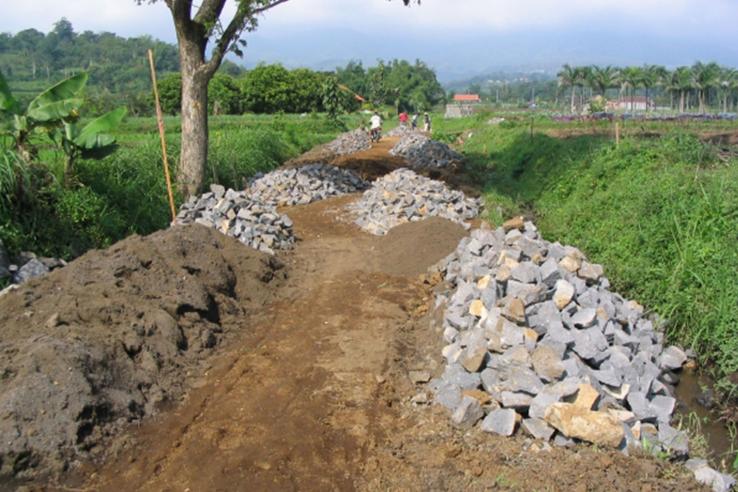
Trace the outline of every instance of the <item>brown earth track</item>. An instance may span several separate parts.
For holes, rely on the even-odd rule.
[[[434,280],[422,272],[453,250],[466,231],[441,218],[400,226],[383,237],[371,237],[345,221],[343,207],[357,196],[348,196],[287,210],[300,239],[294,251],[282,256],[290,276],[273,301],[248,318],[248,328],[217,358],[180,405],[149,420],[119,440],[106,464],[85,466],[62,485],[40,487],[53,490],[259,491],[264,490],[419,490],[702,490],[680,467],[645,457],[628,457],[587,447],[536,452],[524,436],[511,439],[483,434],[480,430],[460,431],[450,426],[447,412],[436,406],[413,406],[409,400],[424,389],[408,380],[408,370],[425,369],[437,375],[441,370],[439,312],[432,309]],[[358,159],[379,158],[386,149],[376,147]]]
[[[288,287],[279,301],[265,308],[252,336],[235,345],[181,407],[140,427],[124,452],[99,470],[88,469],[87,481],[81,490],[208,490],[520,490],[700,490],[680,468],[649,458],[630,458],[589,448],[534,453],[524,438],[509,439],[452,429],[446,413],[437,407],[414,407],[408,400],[422,389],[409,382],[408,370],[423,369],[440,372],[440,335],[430,327],[432,295],[430,280],[418,275],[451,251],[465,233],[460,227],[439,218],[399,227],[385,237],[374,238],[337,219],[342,207],[354,197],[346,197],[288,210],[302,241],[285,260],[291,273]]]

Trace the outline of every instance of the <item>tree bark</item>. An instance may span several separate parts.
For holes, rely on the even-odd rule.
[[[201,74],[201,70],[188,70],[182,72],[181,138],[180,168],[178,175],[178,182],[181,189],[187,196],[199,193],[202,188],[207,164],[208,136],[208,99],[207,88],[209,79]]]
[[[684,113],[685,111],[685,91],[680,89],[679,113]]]
[[[576,98],[575,86],[572,85],[571,102],[570,110],[573,115],[575,112],[575,96]]]

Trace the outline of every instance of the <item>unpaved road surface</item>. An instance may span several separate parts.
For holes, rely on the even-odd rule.
[[[409,399],[423,390],[409,381],[409,369],[439,370],[439,335],[431,328],[432,282],[419,274],[452,251],[465,232],[458,226],[440,218],[399,227],[383,238],[370,237],[341,219],[343,206],[355,197],[345,197],[287,210],[302,241],[285,259],[291,275],[281,299],[265,308],[247,338],[233,345],[180,407],[149,422],[134,433],[126,448],[102,468],[85,468],[76,487],[85,490],[213,491],[218,490],[537,490],[700,490],[681,469],[649,458],[629,458],[588,448],[536,452],[523,437],[509,439],[484,435],[478,430],[463,433],[450,427],[446,413],[435,407],[410,405]]]
[[[300,240],[292,252],[280,255],[289,276],[259,310],[251,309],[236,337],[198,373],[193,373],[194,387],[181,402],[111,441],[109,459],[77,468],[60,483],[40,485],[41,490],[248,491],[400,490],[404,491],[445,490],[701,490],[681,467],[645,457],[628,457],[587,447],[544,450],[523,436],[506,438],[452,428],[446,411],[433,405],[413,405],[410,400],[426,390],[409,379],[409,370],[427,370],[436,376],[441,370],[438,312],[433,309],[435,279],[423,272],[451,252],[466,232],[457,225],[439,218],[401,226],[382,237],[371,237],[346,220],[344,207],[358,196],[347,196],[287,210]],[[392,142],[386,141],[371,150],[334,164],[361,170],[369,177],[401,166],[386,154]]]

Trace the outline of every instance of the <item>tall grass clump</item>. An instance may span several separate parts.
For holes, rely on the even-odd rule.
[[[738,158],[726,163],[716,158],[715,149],[690,135],[674,134],[657,139],[627,139],[617,149],[608,138],[588,136],[560,139],[539,135],[531,136],[523,130],[485,130],[484,137],[466,147],[474,172],[484,176],[489,209],[501,216],[522,211],[534,215],[546,239],[578,246],[595,261],[605,265],[606,273],[616,289],[641,302],[668,320],[667,330],[672,339],[693,346],[705,360],[711,360],[721,387],[729,392],[735,391],[735,376],[738,372],[738,221]]]

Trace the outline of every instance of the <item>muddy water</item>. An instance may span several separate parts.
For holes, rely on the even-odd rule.
[[[708,408],[705,404],[704,393],[713,391],[711,398],[715,398],[713,381],[709,377],[694,370],[685,369],[681,375],[680,381],[676,388],[676,397],[679,401],[678,413],[686,417],[691,413],[698,415],[701,425],[700,429],[707,441],[708,446],[712,454],[713,464],[719,466],[725,464],[730,466],[732,462],[731,450],[738,444],[731,442],[731,437],[724,423],[719,420],[715,408]],[[712,405],[717,406],[716,399]]]

